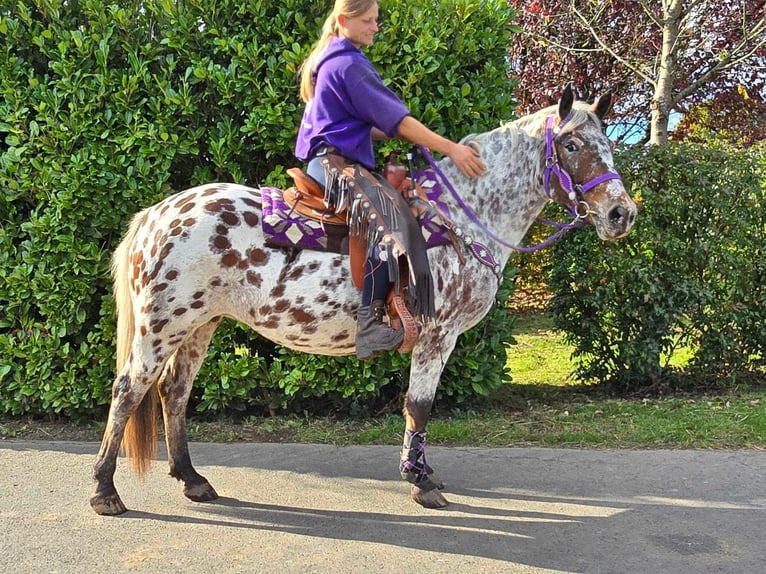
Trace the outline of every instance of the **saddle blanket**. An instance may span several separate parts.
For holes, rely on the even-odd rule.
[[[262,204],[262,223],[267,245],[279,247],[292,247],[345,254],[349,254],[348,237],[348,226],[325,223],[305,217],[290,208],[283,198],[283,190],[275,187],[261,188]],[[428,248],[450,243],[447,228],[428,212],[421,220],[421,229]],[[447,205],[441,201],[442,189],[433,172],[427,170],[415,174],[415,178],[425,192],[429,200],[434,202],[447,216],[451,216]]]

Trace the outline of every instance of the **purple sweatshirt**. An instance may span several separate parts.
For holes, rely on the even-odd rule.
[[[369,169],[375,169],[375,160],[370,129],[375,126],[390,137],[396,137],[400,122],[410,112],[394,92],[384,85],[382,79],[366,56],[345,37],[333,37],[317,63],[314,95],[306,105],[296,143],[295,154],[300,160],[307,161],[313,157],[319,147],[325,145],[334,147],[342,155],[363,165]]]

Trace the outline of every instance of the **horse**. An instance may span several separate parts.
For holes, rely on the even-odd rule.
[[[127,510],[114,485],[114,474],[121,445],[138,475],[146,471],[157,450],[158,401],[161,407],[171,476],[182,482],[185,497],[202,503],[219,497],[214,488],[192,465],[187,442],[185,414],[193,383],[217,327],[225,316],[240,321],[271,341],[297,351],[334,356],[353,354],[360,293],[351,280],[347,255],[311,250],[291,250],[266,245],[263,232],[260,189],[225,183],[210,183],[176,193],[137,213],[113,255],[112,274],[117,313],[117,369],[106,426],[93,473],[97,488],[89,501],[96,514],[117,515]],[[460,334],[476,325],[493,306],[503,267],[547,202],[554,200],[580,221],[592,224],[601,240],[614,241],[629,233],[638,211],[614,166],[611,143],[605,134],[603,119],[611,105],[611,93],[600,97],[592,105],[575,99],[570,86],[565,87],[558,103],[482,134],[467,135],[462,142],[477,147],[486,166],[485,176],[466,179],[447,157],[433,164],[452,194],[445,199],[462,241],[462,256],[449,244],[427,250],[434,286],[437,316],[424,324],[412,352],[409,382],[403,407],[405,425],[399,472],[410,484],[410,498],[428,509],[447,506],[442,483],[426,461],[426,428],[442,370]]]

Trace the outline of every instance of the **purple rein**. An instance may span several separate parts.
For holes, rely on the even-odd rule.
[[[483,225],[476,215],[460,196],[438,166],[434,159],[425,147],[419,146],[421,152],[434,172],[441,180],[454,198],[463,212],[485,233],[496,242],[510,249],[521,252],[534,252],[547,247],[569,230],[583,225],[582,221],[589,211],[589,206],[583,199],[577,201],[578,192],[581,197],[593,188],[601,183],[615,179],[621,179],[620,175],[614,172],[607,172],[583,184],[574,184],[570,175],[559,166],[554,144],[556,135],[571,117],[571,113],[554,129],[555,115],[549,116],[546,126],[546,158],[544,178],[544,189],[549,199],[553,199],[550,183],[551,174],[555,174],[573,205],[567,210],[573,218],[573,223],[563,224],[540,217],[537,220],[559,229],[540,244],[528,247],[511,244],[496,235]],[[586,210],[585,214],[580,215],[577,210],[580,205],[584,206]]]

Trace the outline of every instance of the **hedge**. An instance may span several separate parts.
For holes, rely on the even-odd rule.
[[[297,70],[317,36],[330,2],[234,0],[136,0],[117,3],[100,0],[0,0],[0,183],[4,191],[0,199],[0,414],[103,415],[113,379],[114,312],[109,283],[110,256],[132,214],[177,190],[212,180],[283,186],[285,169],[296,164],[292,151],[302,107],[298,94]],[[490,129],[513,116],[512,81],[506,76],[505,47],[512,41],[511,12],[502,0],[456,0],[422,3],[393,0],[382,3],[384,24],[369,55],[415,115],[435,130],[456,140],[470,132]],[[344,408],[362,408],[365,400],[399,395],[406,386],[406,357],[392,356],[362,367],[353,359],[341,360],[294,355],[237,326],[224,325],[213,343],[193,400],[197,410],[217,412],[234,408],[259,409],[271,412],[305,407],[306,397],[323,397]],[[444,375],[443,395],[462,400],[506,381],[504,349],[512,334],[502,316],[491,316],[472,334],[462,338]]]
[[[743,376],[763,378],[766,354],[766,146],[741,152],[712,144],[707,146],[676,144],[619,154],[618,166],[632,195],[639,200],[641,206],[636,225],[629,236],[611,245],[599,241],[591,229],[569,234],[551,252],[550,290],[554,293],[551,306],[556,325],[567,333],[568,340],[574,345],[575,375],[581,380],[612,384],[617,389],[632,391],[692,378],[695,385],[717,381],[732,382]]]

